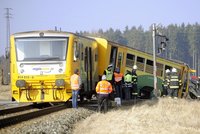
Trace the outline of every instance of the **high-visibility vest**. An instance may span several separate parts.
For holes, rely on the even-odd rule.
[[[118,73],[114,72],[114,76],[115,82],[118,82],[122,80],[123,74],[122,73]]]
[[[164,77],[166,78],[163,79],[162,85],[165,87],[168,87],[169,85],[170,79],[169,81],[169,76],[168,75]]]
[[[132,76],[133,80],[133,84],[137,84],[137,75],[134,75]]]
[[[170,89],[178,89],[181,84],[181,80],[179,80],[179,78],[177,74],[171,74],[170,78],[169,82],[170,80],[169,85]]]
[[[71,80],[71,88],[74,90],[78,90],[79,88],[80,83],[79,82],[79,75],[75,74],[74,73],[71,77],[70,82]]]
[[[126,74],[124,78],[124,81],[127,82],[132,82],[130,83],[134,82],[132,80],[132,75],[130,74]]]
[[[110,82],[103,80],[99,82],[98,83],[96,87],[96,92],[99,94],[108,94],[112,92],[112,86]]]
[[[113,76],[113,71],[106,70],[106,80],[111,81]]]

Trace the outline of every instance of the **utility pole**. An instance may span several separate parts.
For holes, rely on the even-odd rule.
[[[196,70],[196,72],[194,74],[196,77],[197,68],[196,67],[196,52],[193,47],[193,69]]]
[[[12,10],[12,8],[5,8],[6,12],[5,16],[6,20],[7,30],[7,36],[6,34],[7,40],[6,44],[7,46],[7,50],[9,48],[10,40],[10,18],[12,18],[12,13],[11,15],[10,10]]]
[[[154,82],[154,94],[157,98],[158,93],[157,88],[157,80],[156,73],[157,69],[156,64],[156,25],[154,22],[153,27],[153,35],[152,33],[153,41],[153,68]]]
[[[6,59],[4,61],[2,71],[2,84],[4,85],[8,85],[10,82],[10,50],[9,52],[10,44],[10,18],[12,18],[12,13],[11,15],[10,10],[12,10],[12,8],[5,8],[6,12],[5,16],[6,20],[6,29],[7,27],[6,34],[6,42],[5,55]]]
[[[153,68],[154,84],[154,93],[155,97],[157,97],[161,95],[158,88],[157,87],[157,73],[156,58],[156,40],[157,38],[155,37],[159,37],[160,41],[160,43],[158,47],[157,46],[158,50],[158,54],[162,54],[164,50],[165,51],[166,50],[167,42],[169,39],[164,35],[158,31],[158,28],[154,22],[153,27],[153,31],[152,35],[153,39]]]

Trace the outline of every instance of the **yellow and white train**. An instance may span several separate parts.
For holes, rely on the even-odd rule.
[[[69,100],[72,96],[70,84],[70,77],[73,73],[75,69],[79,69],[82,82],[82,86],[80,94],[81,98],[85,97],[89,99],[95,92],[95,86],[103,72],[109,64],[113,64],[114,68],[118,66],[123,74],[127,70],[131,70],[133,65],[138,65],[138,87],[139,91],[145,91],[149,97],[153,89],[153,61],[152,55],[117,43],[112,42],[102,38],[88,37],[81,36],[70,32],[50,31],[33,31],[31,32],[25,32],[13,34],[11,37],[10,56],[11,65],[10,63],[11,86],[13,100],[20,102],[64,102]],[[158,88],[162,92],[161,82],[164,76],[165,70],[173,67],[177,68],[183,81],[187,80],[185,86],[182,86],[178,93],[180,98],[184,92],[188,92],[189,75],[190,69],[186,64],[161,58],[157,58],[157,66]]]

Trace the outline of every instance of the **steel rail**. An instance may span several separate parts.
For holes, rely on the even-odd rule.
[[[16,107],[12,108],[4,109],[0,110],[0,116],[3,115],[14,113],[15,113],[28,110],[32,109],[34,106],[32,105],[27,105],[25,106]]]
[[[49,114],[60,110],[67,109],[65,108],[70,107],[69,103],[65,104],[63,104],[50,107],[46,108],[36,111],[32,112],[19,115],[6,118],[0,120],[0,129],[6,127],[19,123],[25,121],[35,118]]]

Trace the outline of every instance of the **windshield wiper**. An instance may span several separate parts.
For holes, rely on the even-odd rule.
[[[42,58],[41,61],[47,61],[56,60],[60,60],[60,58],[58,57],[45,57],[47,58]]]

